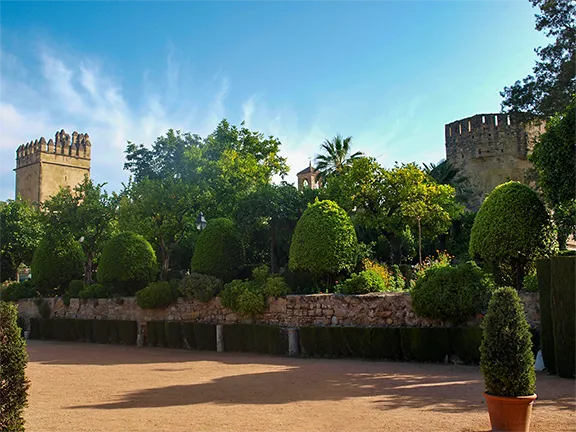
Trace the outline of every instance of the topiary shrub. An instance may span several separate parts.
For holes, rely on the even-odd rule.
[[[508,182],[498,186],[490,193],[481,206],[477,214],[472,228],[470,242],[470,255],[474,258],[478,258],[491,263],[500,284],[510,284],[521,290],[527,266],[539,257],[548,255],[554,248],[555,235],[548,212],[535,191],[529,187],[518,182]],[[510,267],[510,272],[505,271],[506,267]]]
[[[341,292],[345,294],[364,294],[374,292],[380,292],[386,290],[385,281],[379,273],[373,270],[365,270],[357,274],[356,273],[352,274],[350,278],[344,281],[341,285]]]
[[[210,221],[198,237],[196,244],[192,261],[192,271],[216,277],[226,282],[234,279],[240,272],[244,266],[244,250],[239,236],[235,226],[231,220],[223,218],[218,218]]]
[[[154,280],[158,270],[155,252],[150,244],[143,236],[130,232],[122,232],[111,239],[106,243],[99,262],[97,274],[98,282],[104,285],[113,286],[113,294],[131,296]]]
[[[171,286],[169,282],[152,282],[145,288],[136,293],[136,301],[139,307],[143,309],[148,309],[163,308],[175,302],[178,297],[178,292]]]
[[[15,304],[0,301],[0,431],[24,431],[25,422],[23,413],[24,409],[28,404],[27,399],[27,393],[30,385],[25,374],[28,358],[25,341],[17,324],[18,311]]]
[[[82,289],[78,295],[79,298],[83,299],[106,298],[109,296],[108,289],[100,284],[90,284],[92,285],[87,285]]]
[[[534,395],[535,391],[535,383],[536,379],[530,329],[525,317],[523,305],[515,289],[506,286],[495,291],[490,301],[487,313],[482,324],[483,330],[483,338],[480,350],[480,363],[481,371],[484,377],[486,393],[495,396],[513,397]]]
[[[428,318],[447,320],[456,323],[461,323],[478,313],[485,311],[494,288],[492,282],[472,260],[457,266],[433,267],[426,271],[423,277],[418,279],[412,291],[412,306],[417,315]]]
[[[551,258],[551,295],[550,299],[554,337],[556,372],[560,377],[571,378],[575,377],[576,367],[576,336],[575,338],[576,324],[575,320],[576,312],[576,257],[572,256],[560,256]]]
[[[19,299],[30,298],[36,297],[37,292],[33,284],[30,280],[28,280],[20,283],[16,282],[4,285],[3,286],[0,291],[0,300],[7,301],[18,301]]]
[[[538,259],[536,263],[538,283],[539,299],[542,355],[545,366],[547,370],[551,375],[556,373],[555,349],[554,342],[554,335],[552,318],[551,299],[551,261],[548,257],[544,259]]]
[[[31,265],[31,270],[34,284],[41,295],[62,295],[72,279],[79,279],[83,276],[85,257],[80,243],[70,238],[54,238],[48,235],[40,243],[34,253]]]
[[[329,278],[339,273],[351,271],[356,263],[358,247],[357,237],[352,223],[347,213],[334,202],[329,200],[316,202],[308,207],[298,222],[293,235],[289,255],[289,267],[291,271],[302,270],[308,272],[318,278]]]
[[[68,288],[63,298],[63,302],[68,306],[70,303],[70,299],[73,298],[79,298],[80,292],[84,289],[85,285],[84,281],[82,280],[72,280],[69,284]]]
[[[181,280],[179,288],[180,292],[184,297],[193,298],[206,303],[216,296],[223,288],[223,284],[222,280],[212,276],[193,272],[192,274],[187,275]]]

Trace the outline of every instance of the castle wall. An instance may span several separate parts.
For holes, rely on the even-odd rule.
[[[479,114],[472,117],[456,121],[445,126],[446,150],[446,159],[461,170],[462,174],[468,178],[473,192],[473,196],[468,206],[472,210],[478,210],[485,197],[498,185],[510,180],[515,180],[528,184],[532,184],[532,165],[527,158],[534,145],[535,140],[544,130],[544,124],[526,124],[521,122],[514,115],[500,114]]]

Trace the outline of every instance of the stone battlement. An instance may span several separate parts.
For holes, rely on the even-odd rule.
[[[58,156],[64,156],[85,159],[91,159],[91,143],[89,134],[79,133],[75,131],[71,134],[67,134],[63,129],[55,134],[55,139],[47,141],[44,137],[19,146],[16,151],[16,168],[23,167],[37,162],[41,159],[40,154],[43,153]]]

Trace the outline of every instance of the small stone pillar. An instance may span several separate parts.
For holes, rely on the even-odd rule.
[[[297,356],[300,354],[299,339],[299,329],[297,328],[291,328],[289,329],[288,330],[288,344],[289,342],[288,352],[289,356]]]
[[[223,326],[222,324],[218,324],[217,326],[216,324],[216,338],[217,352],[224,352],[224,341]]]
[[[143,347],[145,343],[145,330],[146,322],[143,322],[137,321],[137,347]]]

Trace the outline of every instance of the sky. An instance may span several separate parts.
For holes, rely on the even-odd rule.
[[[149,146],[170,128],[207,136],[224,117],[234,125],[244,121],[249,128],[279,138],[291,172],[284,180],[295,184],[296,174],[315,158],[323,141],[338,134],[353,137],[353,151],[362,151],[389,168],[397,162],[435,163],[445,157],[444,124],[476,114],[500,112],[501,90],[531,72],[536,56],[533,49],[547,42],[534,28],[534,10],[528,0],[482,1],[277,2],[183,2],[0,2],[0,200],[15,198],[15,148],[39,137],[54,138],[55,131],[89,133],[92,144],[92,178],[110,192],[119,190],[130,174],[122,168],[127,141]]]

